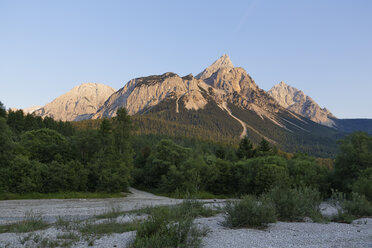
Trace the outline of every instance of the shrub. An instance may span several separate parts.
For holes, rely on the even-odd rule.
[[[349,200],[344,193],[338,192],[332,192],[331,203],[338,211],[338,213],[333,220],[342,221],[349,223],[353,220],[359,217],[372,216],[372,203],[367,200],[365,196],[354,192],[350,196]]]
[[[158,207],[146,210],[151,215],[138,227],[136,238],[132,246],[137,248],[142,247],[157,248],[170,247],[200,247],[201,241],[201,237],[206,234],[207,230],[198,228],[193,222],[196,215],[198,215],[192,202],[186,202],[177,206],[165,207]]]
[[[301,221],[305,217],[309,217],[314,220],[318,220],[321,216],[319,209],[319,205],[321,201],[320,193],[313,189],[307,187],[299,188],[284,188],[276,187],[266,194],[261,197],[272,201],[275,206],[277,216],[279,220],[294,221]]]
[[[360,194],[365,196],[366,197],[368,201],[372,201],[372,168],[368,168],[360,173],[361,174],[352,186],[352,191]]]
[[[255,196],[249,195],[243,197],[240,201],[228,202],[227,203],[224,209],[226,214],[224,225],[231,227],[265,227],[269,223],[276,222],[275,210],[274,206],[270,200],[266,199],[257,199]]]

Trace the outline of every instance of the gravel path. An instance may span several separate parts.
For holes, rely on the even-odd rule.
[[[222,226],[223,216],[218,215],[210,218],[199,218],[195,220],[198,225],[208,227],[210,231],[202,241],[205,248],[246,247],[262,248],[277,247],[295,247],[318,248],[333,247],[372,248],[372,218],[355,220],[352,224],[330,223],[326,224],[314,223],[294,223],[280,222],[270,225],[267,230],[245,229],[230,229]],[[22,200],[0,201],[0,224],[21,220],[28,211],[41,215],[45,219],[53,222],[59,217],[75,219],[83,219],[109,211],[113,208],[124,211],[137,209],[147,206],[178,204],[181,200],[158,196],[131,188],[132,194],[124,198],[101,199],[43,200]],[[56,238],[64,232],[53,227],[48,229],[31,233],[8,233],[0,234],[0,247],[36,247],[32,240],[22,244],[27,236],[35,235],[52,240]],[[135,232],[126,232],[128,233],[116,234],[102,237],[94,241],[93,247],[126,247],[135,236]],[[325,204],[320,206],[324,215],[331,215],[336,211]],[[81,240],[73,246],[79,248],[88,247],[89,243],[85,240]],[[223,201],[213,201],[207,200],[209,206],[219,206]],[[129,221],[133,216],[118,217],[118,222]]]
[[[30,200],[12,200],[0,201],[0,224],[2,224],[22,220],[29,211],[36,215],[41,215],[43,219],[49,222],[54,222],[58,217],[62,217],[65,219],[85,219],[102,213],[107,212],[113,208],[127,211],[142,208],[146,206],[169,205],[179,203],[181,200],[158,196],[142,191],[130,188],[131,195],[121,198],[95,199],[52,199]]]

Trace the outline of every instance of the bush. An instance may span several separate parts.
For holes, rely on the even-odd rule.
[[[344,193],[336,192],[332,192],[331,203],[338,211],[338,215],[334,217],[334,220],[343,221],[349,223],[353,220],[359,217],[372,216],[372,203],[367,200],[365,196],[354,192],[350,196],[349,200]]]
[[[337,155],[335,163],[335,168],[333,177],[334,185],[339,191],[350,193],[352,189],[352,186],[358,178],[362,173],[363,171],[367,170],[372,167],[372,136],[367,133],[363,132],[356,132],[347,136],[343,139],[339,141],[340,145],[340,153]]]
[[[193,222],[195,217],[199,215],[200,207],[195,201],[183,201],[185,202],[177,206],[165,207],[159,207],[148,209],[147,212],[151,215],[138,227],[136,238],[133,244],[133,247],[138,248],[147,247],[152,248],[175,247],[200,247],[201,243],[201,237],[206,235],[207,230],[198,228]]]
[[[239,193],[244,194],[252,194],[259,195],[263,193],[268,191],[276,185],[287,184],[289,180],[287,165],[287,161],[283,158],[276,156],[269,156],[265,157],[259,157],[250,159],[243,161],[239,161],[236,165],[236,174],[235,174],[237,186]]]
[[[372,168],[368,168],[360,173],[361,174],[352,186],[352,191],[360,194],[365,196],[366,197],[368,201],[372,201]]]
[[[289,160],[288,165],[289,174],[292,186],[295,187],[305,187],[303,186],[311,187],[320,191],[323,195],[327,195],[329,190],[329,184],[330,169],[327,167],[318,163],[315,158],[302,154],[297,154],[293,159]]]
[[[275,187],[271,191],[261,197],[271,201],[274,203],[278,219],[286,221],[302,221],[304,217],[309,217],[315,220],[319,220],[321,216],[319,209],[319,205],[321,201],[320,193],[313,189],[307,187],[299,188],[286,188]]]
[[[231,202],[227,202],[224,211],[226,212],[224,225],[231,227],[265,227],[269,223],[276,222],[275,208],[271,201],[267,199],[257,199],[255,196],[249,195],[243,197],[240,201]]]

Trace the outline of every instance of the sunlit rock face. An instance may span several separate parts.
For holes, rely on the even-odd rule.
[[[280,83],[271,88],[268,92],[280,105],[289,110],[296,113],[301,115],[313,121],[330,127],[336,127],[334,120],[331,118],[336,118],[329,110],[325,108],[321,108],[312,98],[306,95],[302,91],[290,86],[283,82]]]
[[[95,83],[83,83],[82,85],[76,86],[71,90],[55,99],[43,107],[36,110],[33,113],[39,116],[45,117],[47,116],[52,118],[56,120],[69,121],[79,120],[83,119],[87,119],[91,117],[91,115],[95,114],[99,108],[100,108],[110,95],[111,95],[116,91],[110,87],[103,84]]]

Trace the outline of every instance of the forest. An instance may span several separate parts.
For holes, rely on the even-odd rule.
[[[275,187],[288,188],[310,188],[318,191],[323,198],[329,197],[335,190],[351,196],[352,191],[372,202],[372,136],[362,132],[353,133],[338,141],[339,151],[335,158],[317,158],[301,153],[292,154],[282,151],[263,139],[256,145],[247,137],[241,139],[238,145],[196,138],[170,137],[160,134],[137,134],[134,122],[125,109],[118,110],[117,116],[111,119],[104,119],[90,126],[83,122],[76,124],[25,114],[20,110],[8,112],[2,103],[0,109],[0,194],[14,193],[19,194],[34,192],[42,193],[65,192],[125,192],[131,186],[157,193],[177,197],[193,196],[202,197],[238,197],[249,194],[258,196],[269,191]]]

